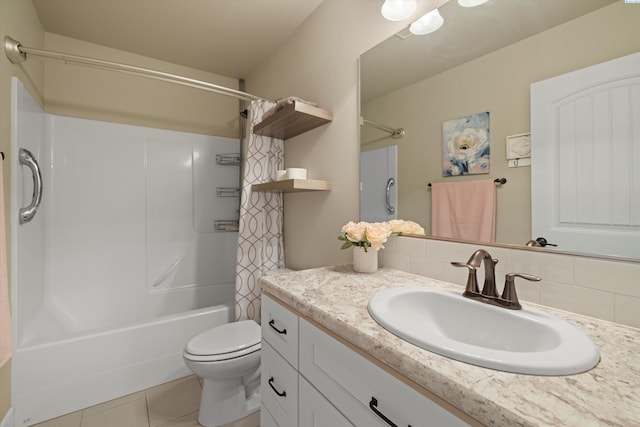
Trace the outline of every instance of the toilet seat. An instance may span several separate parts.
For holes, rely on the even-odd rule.
[[[211,362],[227,360],[237,358],[259,351],[261,347],[261,329],[259,325],[251,320],[243,320],[222,325],[203,332],[191,339],[187,344],[184,353],[184,357],[193,361]]]

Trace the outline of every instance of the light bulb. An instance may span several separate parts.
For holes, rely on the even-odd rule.
[[[411,16],[415,12],[417,5],[415,0],[385,0],[381,10],[383,17],[391,21],[400,21],[405,19]]]
[[[444,21],[443,17],[439,13],[438,9],[434,9],[434,10],[426,14],[411,24],[409,29],[412,34],[419,35],[424,35],[435,31],[443,25]]]
[[[475,7],[487,2],[489,0],[458,0],[459,5],[463,7]]]

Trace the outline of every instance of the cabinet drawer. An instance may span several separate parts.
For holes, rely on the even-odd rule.
[[[440,406],[416,391],[392,375],[304,320],[300,318],[300,373],[324,395],[356,426],[386,426],[393,425],[383,420],[384,416],[391,422],[401,427],[440,426],[466,426],[467,424]]]
[[[294,369],[263,339],[261,350],[261,402],[272,416],[279,427],[296,427],[298,415],[298,372]]]
[[[283,307],[265,295],[262,295],[261,306],[261,317],[262,337],[283,357],[296,369],[298,365],[298,316]]]
[[[299,427],[353,427],[353,424],[348,420],[311,385],[303,378],[303,377],[299,377]]]

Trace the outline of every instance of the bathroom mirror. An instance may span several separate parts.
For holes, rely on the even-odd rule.
[[[430,233],[431,194],[428,184],[434,182],[505,178],[507,182],[497,187],[496,243],[520,246],[539,236],[531,236],[531,169],[524,161],[508,164],[506,138],[530,133],[530,87],[532,83],[640,51],[640,4],[627,3],[623,0],[539,0],[530,1],[494,0],[474,8],[463,8],[455,0],[451,0],[439,8],[445,23],[439,30],[421,37],[404,30],[361,55],[361,152],[397,145],[396,218],[417,221]],[[483,112],[490,112],[490,174],[443,177],[442,154],[442,122]],[[373,122],[394,129],[403,129],[405,134],[399,137],[366,122]],[[575,250],[548,247],[545,249],[575,253]],[[581,253],[604,256],[609,254],[591,252],[586,248]]]

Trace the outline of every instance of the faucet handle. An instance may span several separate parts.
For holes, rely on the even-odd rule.
[[[469,272],[465,288],[464,294],[472,293],[479,294],[479,288],[477,282],[476,267],[467,263],[459,262],[451,262],[451,266],[452,265],[456,267],[464,267],[468,268]]]
[[[503,291],[501,298],[501,304],[508,308],[517,309],[521,309],[522,307],[518,299],[516,291],[515,282],[515,278],[518,277],[523,278],[530,281],[540,281],[541,278],[533,275],[522,273],[509,273],[505,275],[505,283]]]

